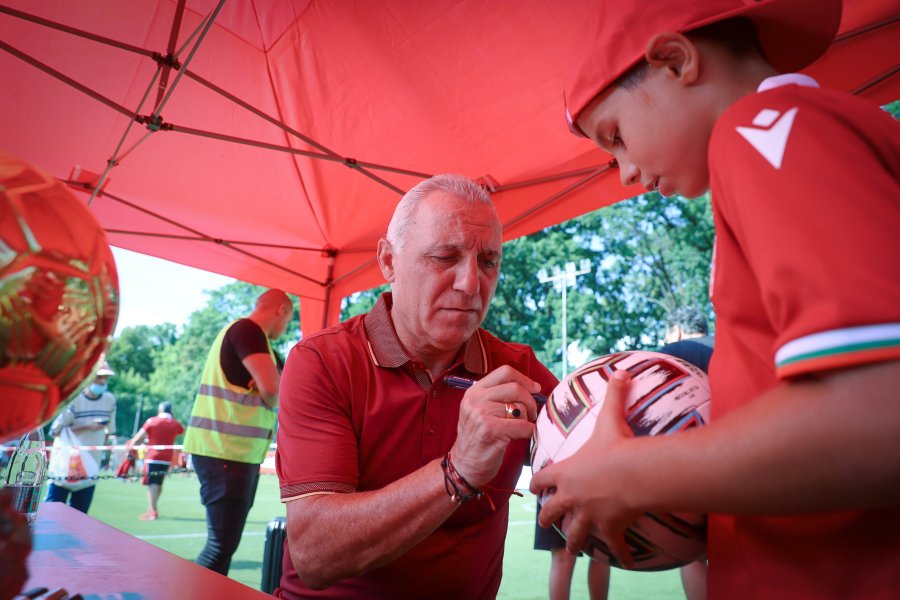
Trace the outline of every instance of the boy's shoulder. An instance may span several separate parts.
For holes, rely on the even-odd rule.
[[[849,145],[851,138],[862,139],[884,156],[891,156],[899,146],[897,133],[900,127],[893,117],[869,101],[861,99],[843,91],[798,85],[784,85],[750,94],[738,100],[723,113],[715,124],[710,142],[710,158],[712,170],[729,162],[758,163],[760,167],[780,169],[787,156],[799,154],[811,155],[840,154],[840,150],[821,142],[825,140],[841,141],[841,146]]]
[[[805,108],[810,111],[839,113],[844,115],[855,114],[892,120],[890,116],[870,101],[863,99],[841,90],[801,85],[787,84],[749,94],[741,98],[722,114],[720,121],[755,119],[764,120],[766,116],[760,117],[758,113],[762,110],[788,111],[792,108]]]

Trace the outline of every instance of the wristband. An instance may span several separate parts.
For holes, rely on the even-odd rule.
[[[445,488],[449,496],[457,505],[461,505],[475,499],[479,499],[484,495],[482,491],[470,485],[460,473],[455,468],[451,461],[450,453],[448,451],[441,463],[441,467],[444,475],[444,480]]]

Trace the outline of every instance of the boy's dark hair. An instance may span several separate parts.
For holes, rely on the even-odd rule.
[[[685,333],[708,335],[708,326],[706,316],[698,309],[694,307],[680,307],[671,311],[666,318],[666,328],[670,329],[675,326],[679,326]]]
[[[753,56],[764,56],[758,37],[756,27],[749,19],[741,18],[733,18],[714,23],[688,32],[684,35],[693,40],[700,39],[716,43],[724,48],[736,58],[745,58]],[[634,88],[647,76],[649,65],[644,58],[617,79],[614,85],[626,89]]]
[[[163,412],[171,414],[172,412],[172,406],[171,402],[166,401],[162,401],[158,406],[158,408],[159,412]]]

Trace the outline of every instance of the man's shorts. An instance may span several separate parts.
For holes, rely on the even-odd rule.
[[[145,485],[155,484],[156,485],[161,485],[169,468],[169,464],[165,463],[149,463],[145,462],[144,471],[142,482]]]

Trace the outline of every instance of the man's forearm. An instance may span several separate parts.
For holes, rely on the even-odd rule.
[[[311,587],[319,589],[329,586],[342,579],[360,575],[391,562],[420,542],[444,522],[455,510],[457,505],[450,499],[444,488],[442,471],[439,461],[433,461],[426,466],[380,490],[346,494],[316,495],[290,502],[287,506],[291,558],[300,578]]]

